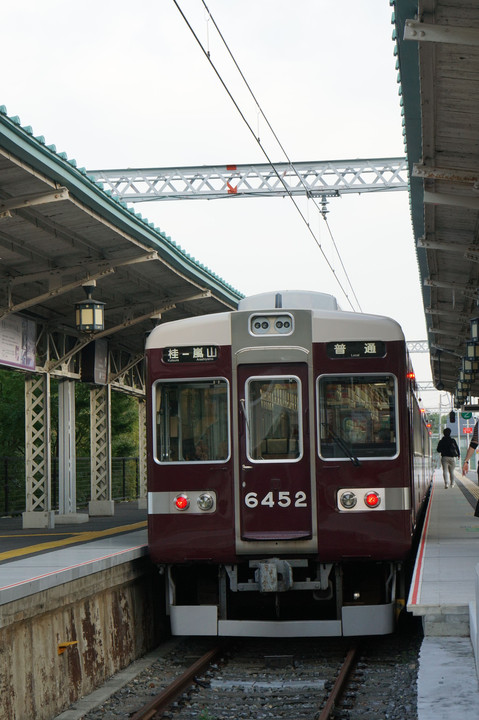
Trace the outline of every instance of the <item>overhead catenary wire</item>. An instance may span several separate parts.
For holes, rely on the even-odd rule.
[[[315,199],[311,194],[301,174],[299,173],[261,106],[250,85],[239,65],[205,1],[201,0],[209,19],[211,20],[222,42],[258,109],[258,113],[262,116],[292,170],[305,190],[306,196],[313,201],[313,203],[323,219],[325,223],[332,242],[345,276],[352,293],[361,312],[362,310],[360,303],[356,295],[329,224],[325,215],[325,211],[318,204]],[[261,144],[259,138],[259,120],[257,142]],[[306,223],[309,228],[309,220],[303,217]],[[321,248],[319,241],[314,235],[317,244]],[[208,48],[208,58],[210,58],[209,47]]]
[[[314,240],[320,251],[328,267],[332,273],[343,294],[347,300],[352,310],[356,311],[347,292],[340,280],[335,269],[328,258],[308,221],[286,184],[283,178],[276,168],[274,163],[242,111],[212,60],[209,52],[205,48],[179,4],[176,0],[172,0],[196,41],[205,56],[243,121],[254,138],[264,156],[284,188],[286,193],[296,209]]]

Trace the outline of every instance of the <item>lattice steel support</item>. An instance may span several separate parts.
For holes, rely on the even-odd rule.
[[[70,515],[76,512],[76,463],[75,432],[76,428],[75,417],[75,382],[71,380],[63,380],[58,383],[58,402],[59,410],[58,433],[59,465],[59,515]]]
[[[54,516],[51,506],[51,436],[50,413],[50,375],[46,373],[39,376],[28,376],[25,383],[25,445],[26,493],[26,510],[23,514],[23,528],[54,528]]]
[[[147,455],[146,432],[146,401],[143,399],[138,399],[138,406],[139,434],[139,490],[138,507],[141,509],[146,509],[147,505]]]
[[[89,515],[114,515],[114,503],[112,499],[112,490],[111,439],[111,390],[110,385],[104,386],[94,386],[90,392],[91,461],[91,500],[89,504]]]
[[[403,157],[387,158],[285,163],[265,164],[122,169],[88,171],[115,196],[127,201],[133,202],[196,199],[211,199],[240,197],[300,195],[313,197],[336,196],[347,193],[359,193],[385,191],[403,191],[408,189],[408,170],[407,159]]]

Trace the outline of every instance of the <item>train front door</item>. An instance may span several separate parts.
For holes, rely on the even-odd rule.
[[[278,366],[244,365],[239,367],[238,384],[240,421],[240,510],[241,538],[245,541],[271,541],[304,540],[312,537],[312,490],[311,486],[307,365],[297,363]]]

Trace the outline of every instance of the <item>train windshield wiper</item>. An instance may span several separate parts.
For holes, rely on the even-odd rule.
[[[345,454],[351,461],[353,465],[357,467],[360,466],[360,462],[358,458],[353,454],[351,449],[349,445],[338,435],[334,432],[328,423],[321,423],[327,430],[336,444]]]

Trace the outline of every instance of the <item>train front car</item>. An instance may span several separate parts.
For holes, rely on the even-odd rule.
[[[402,566],[409,554],[417,517],[430,480],[429,438],[412,391],[405,340],[399,325],[388,318],[339,311],[333,297],[317,293],[267,293],[243,300],[236,312],[194,318],[158,326],[146,342],[149,383],[149,542],[151,557],[165,572],[172,633],[178,635],[308,636],[382,634],[393,631],[396,602],[404,595]]]

